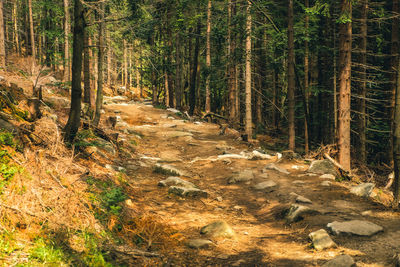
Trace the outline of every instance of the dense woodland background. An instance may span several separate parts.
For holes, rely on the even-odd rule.
[[[350,171],[350,166],[364,166],[383,172],[393,167],[393,150],[397,153],[396,133],[395,106],[396,90],[399,86],[399,1],[345,0],[338,1],[302,0],[297,1],[249,0],[206,1],[172,0],[115,0],[103,1],[5,0],[0,2],[0,46],[1,65],[11,69],[21,57],[31,58],[32,65],[26,64],[26,75],[31,74],[37,65],[42,65],[57,73],[66,89],[72,86],[72,108],[66,130],[72,140],[77,130],[81,105],[81,79],[83,83],[83,102],[88,103],[92,110],[95,124],[99,122],[103,84],[117,92],[135,91],[142,97],[150,96],[155,105],[173,107],[196,116],[217,114],[227,119],[229,126],[242,130],[250,140],[258,135],[276,136],[288,140],[289,148],[305,154],[322,147],[339,161],[344,170]]]

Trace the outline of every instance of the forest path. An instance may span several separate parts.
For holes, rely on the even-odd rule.
[[[182,120],[176,114],[141,103],[128,104],[106,105],[107,113],[119,115],[125,123],[120,126],[121,130],[128,127],[131,134],[135,132],[142,135],[137,147],[137,158],[133,161],[140,167],[136,170],[128,173],[132,180],[130,182],[135,189],[131,197],[138,213],[153,214],[160,217],[165,223],[174,227],[184,238],[182,244],[172,249],[171,255],[175,255],[166,266],[319,266],[338,255],[344,254],[351,255],[359,266],[391,266],[393,262],[393,255],[400,252],[400,215],[373,201],[353,195],[349,192],[348,185],[331,180],[331,186],[320,185],[324,180],[317,176],[309,176],[306,171],[309,166],[301,161],[288,161],[278,163],[276,155],[268,160],[250,160],[243,158],[217,159],[224,153],[239,154],[244,151],[249,152],[253,151],[246,143],[239,141],[233,136],[221,136],[219,128],[216,124],[200,122],[195,123]],[[311,248],[308,233],[321,229],[327,229],[327,224],[336,221],[357,220],[365,220],[382,226],[384,231],[370,237],[352,236],[330,236],[338,246],[320,251]],[[184,172],[181,178],[196,185],[199,189],[207,191],[208,198],[179,197],[168,193],[168,187],[159,187],[158,183],[170,176],[154,172],[156,163],[170,165]],[[213,222],[223,220],[232,227],[236,234],[234,238],[211,238],[212,245],[207,248],[195,249],[188,248],[184,243],[195,238],[208,239],[200,234],[200,228]],[[289,224],[281,215],[282,211],[296,201],[293,192],[310,200],[313,204],[302,204],[319,212],[315,214],[305,215],[303,220]],[[247,182],[228,184],[228,178],[251,169],[255,178]],[[254,185],[265,180],[274,181],[277,185],[272,192],[253,189]],[[275,170],[264,169],[265,165],[273,162],[278,166],[287,170],[290,174],[285,174]],[[123,166],[133,163],[129,162],[118,162]]]

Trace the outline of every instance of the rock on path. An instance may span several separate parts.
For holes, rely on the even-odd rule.
[[[331,223],[330,222],[327,226],[330,231],[336,235],[343,234],[355,235],[360,236],[371,236],[379,232],[383,231],[383,228],[380,226],[375,224],[368,221],[354,220],[350,221],[340,222],[335,221]]]
[[[328,233],[324,229],[320,229],[320,230],[313,232],[309,234],[309,238],[311,239],[313,246],[316,250],[322,250],[328,248],[334,247],[336,245],[330,237]]]
[[[220,237],[231,238],[235,237],[235,233],[233,229],[229,226],[229,224],[224,221],[216,221],[212,223],[205,226],[201,228],[200,233],[210,237],[216,238]]]
[[[348,255],[340,255],[322,265],[322,267],[350,267],[355,266],[355,263],[352,257]]]

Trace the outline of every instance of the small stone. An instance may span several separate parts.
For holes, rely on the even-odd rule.
[[[245,235],[249,235],[250,234],[246,231],[242,233]]]
[[[335,180],[335,176],[331,174],[324,174],[322,175],[318,178],[325,179]]]
[[[375,224],[368,221],[354,220],[350,221],[340,222],[335,221],[327,224],[328,229],[334,234],[336,235],[343,234],[355,235],[360,236],[371,236],[379,232],[383,231],[383,228],[380,226]]]
[[[269,180],[257,184],[252,187],[256,190],[262,191],[269,192],[270,192],[274,191],[278,185],[274,181],[270,180]]]
[[[292,204],[289,208],[287,212],[286,219],[288,223],[292,223],[303,219],[304,215],[310,215],[319,213],[319,212],[315,210],[308,207],[296,204]]]
[[[296,197],[296,201],[297,203],[312,204],[312,201],[307,198],[304,197],[300,195]]]
[[[208,195],[209,194],[205,191],[195,188],[188,188],[176,186],[171,186],[168,191],[169,194],[174,194],[178,196],[185,197],[202,197],[206,198]]]
[[[232,228],[224,221],[216,221],[212,223],[205,226],[201,228],[200,233],[210,237],[216,238],[219,237],[232,238],[236,235],[235,234]]]
[[[212,241],[204,239],[192,239],[187,242],[187,245],[188,247],[197,249],[204,248],[208,247],[213,244]]]
[[[236,183],[241,182],[245,182],[250,181],[254,178],[254,174],[252,170],[245,170],[232,177],[228,180],[228,184]]]
[[[309,238],[310,238],[313,244],[313,247],[317,250],[322,250],[328,248],[330,248],[336,245],[330,237],[328,233],[324,229],[320,229],[320,230],[313,232],[309,234]]]
[[[301,180],[296,180],[291,183],[299,185],[301,184],[305,184],[305,182]]]
[[[271,163],[267,164],[264,168],[264,170],[266,169],[270,170],[274,170],[284,174],[288,174],[286,175],[290,174],[286,169],[279,167],[273,163]]]
[[[131,208],[131,209],[135,207],[135,206],[132,201],[131,199],[127,199],[126,201],[125,199],[125,203],[127,207]]]
[[[229,255],[225,254],[221,254],[217,256],[216,257],[216,258],[225,260],[229,258]]]
[[[340,255],[322,265],[322,267],[350,267],[355,266],[355,263],[352,257],[348,255]]]
[[[196,188],[196,186],[192,183],[175,176],[171,176],[166,179],[159,182],[158,185],[163,187],[175,185],[177,186],[181,186],[187,188]]]
[[[220,196],[216,197],[216,199],[218,202],[222,202],[223,200],[224,199]]]
[[[271,159],[272,157],[271,155],[265,154],[260,152],[256,150],[254,150],[249,156],[248,158],[251,160],[264,160]]]
[[[327,187],[331,186],[332,183],[329,181],[325,181],[321,183],[322,186],[326,186]]]
[[[233,209],[238,210],[238,211],[244,209],[242,208],[244,207],[240,206],[237,205],[233,207]]]
[[[359,185],[351,187],[350,192],[358,196],[364,197],[368,197],[370,196],[372,191],[375,186],[375,184],[371,183],[364,183]]]

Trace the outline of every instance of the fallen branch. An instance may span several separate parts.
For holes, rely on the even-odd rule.
[[[324,157],[330,161],[334,166],[338,168],[341,175],[349,179],[353,178],[352,177],[351,172],[344,169],[344,167],[342,165],[332,158],[330,156],[328,153],[324,153]]]
[[[105,248],[115,253],[121,254],[135,258],[140,257],[160,257],[160,255],[156,253],[144,251],[138,249],[132,248],[128,246],[106,246]]]

